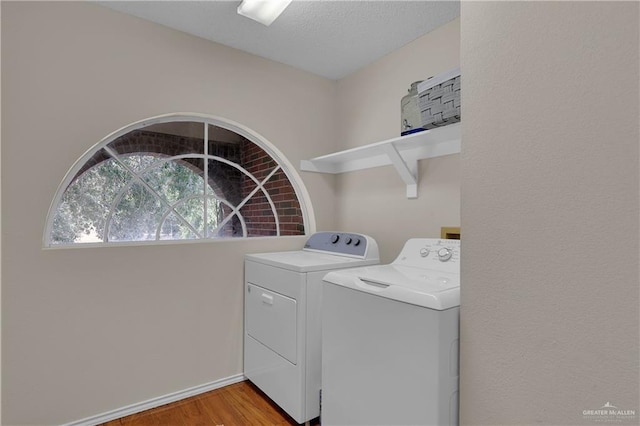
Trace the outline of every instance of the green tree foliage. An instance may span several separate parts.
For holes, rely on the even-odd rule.
[[[162,157],[149,155],[130,155],[120,159],[126,167],[114,159],[104,161],[86,171],[69,185],[64,194],[53,221],[52,243],[63,243],[97,241],[104,241],[108,231],[108,241],[126,241],[155,240],[160,228],[160,239],[180,239],[197,238],[195,231],[202,236],[205,232],[204,213],[204,179],[184,162],[162,160]],[[212,234],[219,222],[221,214],[220,201],[210,197],[207,206],[207,232]],[[213,195],[213,190],[208,186],[208,195]]]

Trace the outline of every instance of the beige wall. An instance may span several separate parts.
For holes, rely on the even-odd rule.
[[[2,208],[1,185],[2,168],[1,165],[2,164],[1,157],[1,143],[2,139],[0,135],[0,425],[2,422],[2,405],[1,403],[2,399],[2,395],[1,391],[2,387],[2,379],[1,381],[2,373],[2,355],[2,322],[1,318],[2,310],[1,308],[2,304],[1,298],[2,288],[2,237],[1,232],[2,214],[1,216]],[[0,133],[1,135],[2,121],[2,115],[1,113],[2,109],[0,104]],[[1,44],[1,15],[2,15],[0,6],[0,46]],[[0,57],[0,80],[1,78],[1,59]],[[0,84],[0,100],[2,90]]]
[[[461,166],[463,246],[461,332],[461,423],[489,425],[541,424],[552,425],[596,424],[595,419],[583,418],[583,411],[602,407],[606,402],[639,415],[639,239],[639,3],[518,2],[512,3],[465,2],[462,6],[462,53],[464,121]],[[625,424],[638,424],[638,416]]]
[[[291,238],[157,246],[43,250],[41,241],[47,210],[60,181],[76,159],[107,134],[134,121],[168,112],[196,112],[225,117],[251,128],[276,145],[293,164],[339,147],[334,129],[335,82],[87,3],[58,3],[2,2],[2,238],[5,249],[2,254],[2,339],[3,424],[60,424],[237,374],[242,372],[243,253],[300,248],[305,238]],[[333,177],[305,173],[304,181],[315,204],[318,229],[335,228]]]
[[[458,226],[460,222],[460,177],[459,154],[419,161],[419,178],[418,199],[406,199],[406,186],[392,166],[354,172],[338,176],[338,223],[341,230],[357,231],[369,234],[381,242],[381,257],[383,262],[393,261],[407,239],[413,237],[439,237],[441,226]],[[400,136],[400,102],[412,82],[458,67],[460,63],[460,20],[457,19],[418,39],[338,82],[338,139],[346,147],[353,147]]]

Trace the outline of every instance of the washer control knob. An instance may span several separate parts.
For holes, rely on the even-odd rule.
[[[330,240],[332,244],[336,244],[339,240],[340,238],[338,234],[333,234],[330,239]]]
[[[429,255],[430,251],[428,248],[421,248],[420,251],[420,256],[423,257],[427,257]]]
[[[345,242],[346,245],[350,245],[352,242],[353,241],[351,237],[346,237]]]
[[[453,252],[450,248],[442,248],[438,250],[438,257],[440,261],[445,262],[451,259]]]
[[[353,243],[356,247],[360,245],[361,241],[359,238],[355,238],[354,243]]]

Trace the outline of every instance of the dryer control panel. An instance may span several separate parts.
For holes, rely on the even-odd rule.
[[[408,240],[393,264],[437,270],[444,272],[458,273],[460,266],[460,240],[420,238]]]
[[[304,250],[315,251],[328,252],[332,254],[337,254],[357,257],[360,258],[378,258],[378,249],[375,242],[372,238],[362,234],[333,232],[317,232],[310,237],[305,244]]]

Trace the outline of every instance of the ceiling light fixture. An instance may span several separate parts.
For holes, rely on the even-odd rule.
[[[243,0],[237,9],[237,13],[261,23],[266,26],[269,26],[284,10],[291,2],[293,0]]]

